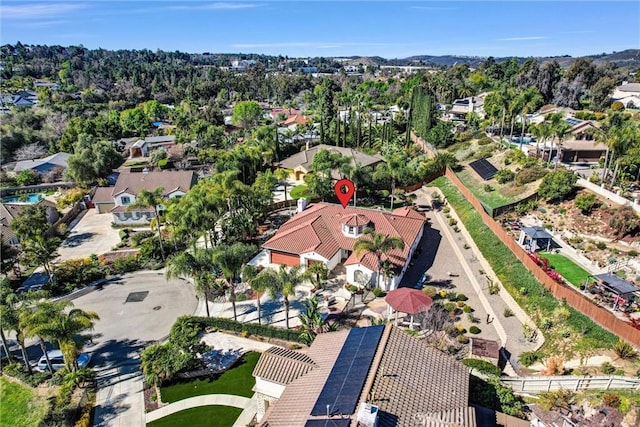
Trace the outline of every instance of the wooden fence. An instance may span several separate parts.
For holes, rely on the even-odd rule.
[[[624,389],[629,390],[640,390],[640,379],[636,378],[616,376],[541,376],[539,377],[503,377],[499,379],[503,384],[512,388],[515,392],[528,393],[539,393],[560,390],[570,390],[577,392],[584,390],[620,390]]]

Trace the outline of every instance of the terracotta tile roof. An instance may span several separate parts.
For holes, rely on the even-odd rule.
[[[423,427],[477,427],[477,422],[475,408],[469,406],[467,407],[454,408],[449,410],[429,413],[424,414],[419,417],[416,417],[416,421],[419,421],[419,425]]]
[[[273,237],[263,244],[264,248],[295,254],[315,252],[327,259],[331,259],[340,248],[352,251],[357,238],[345,236],[342,232],[342,224],[353,220],[353,216],[359,216],[361,220],[368,219],[367,223],[376,232],[402,238],[405,243],[405,249],[392,251],[388,254],[390,261],[399,267],[404,266],[410,250],[411,246],[420,233],[424,224],[424,218],[420,219],[409,216],[401,216],[379,210],[348,207],[343,209],[341,205],[323,203],[311,204],[305,211],[296,215],[284,224],[280,228]],[[372,254],[365,253],[358,257],[352,252],[345,264],[361,264],[373,271],[378,269],[377,260]]]
[[[343,224],[354,226],[367,226],[371,221],[366,215],[360,214],[351,214],[353,215],[345,216],[343,218]]]
[[[274,346],[270,348],[262,354],[253,372],[253,376],[257,377],[280,384],[286,385],[318,366],[308,355],[298,352]]]
[[[397,328],[393,327],[388,340],[371,389],[372,403],[379,406],[380,410],[379,426],[411,426],[416,425],[414,417],[433,412],[448,411],[455,408],[464,408],[468,407],[469,389],[469,373],[467,368],[451,357],[427,345]]]
[[[383,157],[377,154],[375,155],[369,155],[351,148],[331,146],[324,144],[320,144],[295,154],[283,160],[279,164],[280,167],[288,169],[293,169],[300,167],[307,171],[312,171],[311,165],[314,157],[320,150],[328,150],[335,153],[339,153],[345,156],[352,158],[352,165],[357,163],[361,166],[371,166],[384,161]]]
[[[289,116],[283,123],[286,127],[295,123],[296,124],[304,125],[310,121],[310,117],[305,116],[296,114],[297,115]]]
[[[313,344],[307,352],[308,357],[316,363],[317,367],[293,381],[288,385],[278,401],[272,406],[272,410],[266,414],[266,424],[270,427],[289,427],[304,426],[344,344],[350,330],[342,330],[336,332],[321,334],[317,336]]]
[[[424,220],[425,216],[422,214],[409,207],[404,206],[406,207],[397,208],[392,211],[393,214],[396,215],[402,216]]]
[[[162,171],[160,172],[136,173],[121,173],[119,176],[115,186],[112,191],[112,197],[124,192],[136,195],[142,190],[146,190],[150,191],[162,187],[165,195],[178,190],[182,191],[186,193],[196,182],[196,177],[193,171]]]
[[[429,346],[392,325],[387,325],[379,343],[369,376],[361,392],[360,402],[368,401],[380,408],[378,423],[379,427],[424,425],[432,427],[476,427],[475,411],[468,406],[469,373],[467,368],[451,357]],[[336,332],[320,334],[306,354],[317,366],[294,379],[287,385],[279,400],[272,405],[262,422],[261,426],[280,427],[305,426],[307,420],[326,421],[326,416],[310,416],[311,412],[332,370],[349,334],[349,329]],[[261,369],[262,356],[253,375]],[[355,420],[357,416],[357,410],[355,414],[343,414]],[[299,358],[299,352],[285,351]],[[268,371],[277,370],[275,361]],[[287,357],[283,351],[282,357]]]

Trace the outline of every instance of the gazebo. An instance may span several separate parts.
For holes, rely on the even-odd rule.
[[[553,236],[542,227],[538,226],[532,227],[523,227],[520,231],[520,235],[518,241],[520,245],[528,247],[530,252],[535,252],[541,249],[548,251],[551,247],[553,240]]]
[[[613,295],[613,310],[615,310],[622,304],[634,301],[640,294],[640,289],[636,287],[633,283],[619,277],[612,273],[606,273],[602,274],[589,276],[587,280],[587,286],[589,282],[594,281],[597,287],[605,292]]]
[[[391,314],[391,310],[394,310],[396,314],[395,319],[396,326],[398,319],[398,312],[406,313],[410,315],[411,317],[409,329],[413,331],[413,319],[415,314],[429,310],[433,302],[432,298],[421,291],[416,289],[404,287],[390,291],[385,298]]]

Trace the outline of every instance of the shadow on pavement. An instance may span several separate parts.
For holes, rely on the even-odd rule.
[[[126,394],[120,394],[109,401],[107,406],[97,405],[94,408],[94,419],[93,426],[104,426],[109,425],[109,421],[113,420],[120,414],[127,411],[130,407],[130,405],[123,404],[122,401],[126,398]]]
[[[96,233],[86,232],[88,233],[84,233],[70,236],[63,242],[62,247],[66,248],[77,247],[86,242],[92,240]]]
[[[433,266],[436,254],[440,245],[442,238],[440,231],[433,228],[427,222],[424,227],[423,235],[416,249],[417,257],[413,262],[413,266],[410,266],[405,273],[398,287],[415,287],[424,273]]]

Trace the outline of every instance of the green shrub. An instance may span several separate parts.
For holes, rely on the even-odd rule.
[[[612,364],[608,362],[603,362],[600,368],[603,374],[610,375],[614,373],[616,369]]]
[[[212,328],[229,332],[240,333],[245,330],[249,335],[270,338],[275,338],[290,341],[304,343],[300,336],[300,332],[293,329],[285,329],[262,324],[237,322],[232,319],[211,317],[201,317],[191,316],[195,321],[201,325],[202,330],[206,328]]]
[[[455,303],[451,302],[448,302],[444,304],[444,307],[447,312],[451,313],[455,311],[457,307]]]
[[[595,206],[599,203],[595,194],[587,193],[582,193],[577,196],[574,201],[574,206],[581,211],[585,215],[589,214]]]
[[[381,297],[385,295],[385,292],[379,287],[375,287],[372,291],[375,297]]]
[[[515,173],[512,171],[508,169],[501,169],[496,173],[495,177],[497,182],[501,184],[502,184],[513,181],[515,177]]]
[[[483,146],[491,144],[494,141],[490,138],[485,136],[485,137],[480,138],[477,143],[479,146]]]
[[[487,361],[479,359],[470,358],[462,359],[462,364],[470,368],[478,371],[485,374],[499,377],[502,373],[499,367]]]
[[[468,305],[465,305],[463,308],[463,312],[466,313],[472,313],[473,311],[472,307]]]
[[[618,339],[613,349],[618,356],[623,359],[631,359],[636,358],[637,354],[633,346],[622,339]]]
[[[456,339],[460,344],[468,344],[469,342],[469,338],[465,335],[462,334],[457,336]]]
[[[114,260],[109,269],[111,275],[117,274],[121,274],[129,272],[137,271],[141,268],[141,264],[137,255],[132,255],[125,257],[119,257]]]
[[[459,293],[458,295],[457,293],[456,299],[459,301],[467,301],[468,299],[468,298],[465,294],[461,293]]]
[[[154,234],[156,234],[151,231],[139,231],[141,232],[137,232],[131,236],[131,240],[133,248],[134,247],[139,247],[142,242],[146,239],[154,236]]]
[[[596,248],[600,250],[604,250],[608,247],[607,246],[604,242],[600,242],[596,243]]]
[[[578,177],[573,171],[562,168],[545,175],[538,189],[538,195],[544,199],[553,202],[559,202],[565,199],[573,190]]]
[[[503,316],[506,317],[510,317],[514,315],[513,311],[509,308],[505,308],[503,311]]]
[[[119,236],[122,241],[127,240],[132,230],[129,228],[124,228],[119,231]]]
[[[541,355],[543,354],[538,351],[527,351],[529,352],[524,352],[519,355],[518,360],[523,366],[528,367],[541,360],[543,356]]]
[[[549,172],[541,166],[536,164],[530,167],[525,168],[518,172],[515,176],[515,181],[516,185],[521,186],[526,184],[537,180],[544,177]]]
[[[432,286],[427,286],[422,289],[422,290],[424,293],[433,298],[438,294],[438,292],[436,288]]]
[[[471,327],[470,325],[469,332],[472,334],[479,334],[481,331],[482,330],[478,327],[474,325],[472,325]]]
[[[494,191],[494,189],[490,184],[486,184],[483,186],[483,190],[486,192],[490,192]]]

